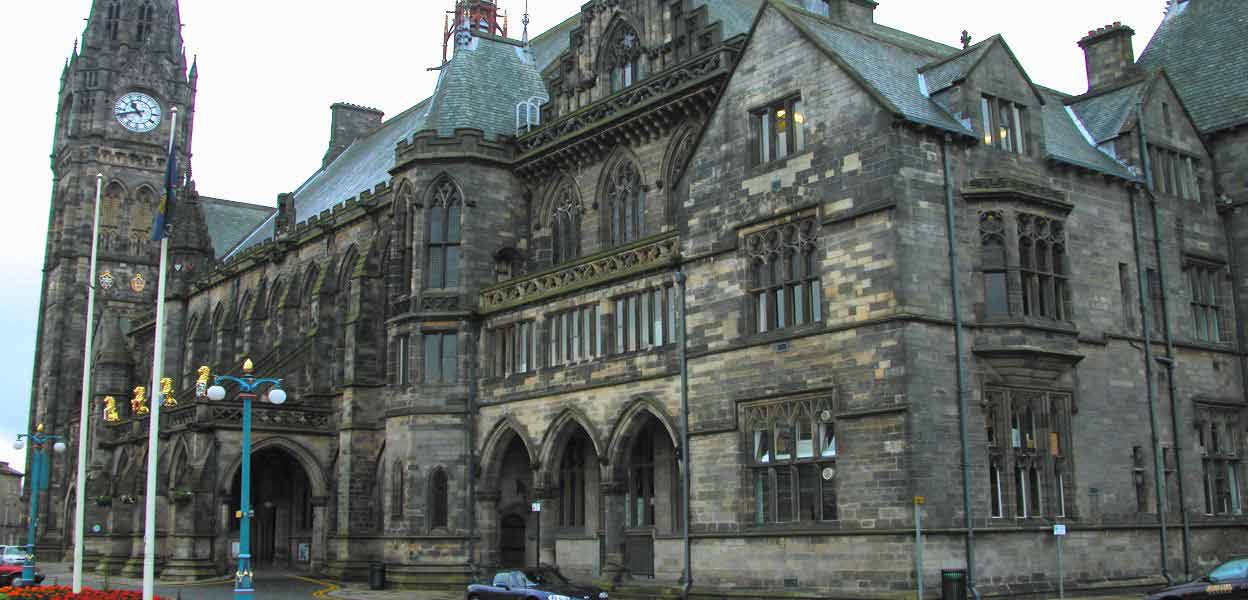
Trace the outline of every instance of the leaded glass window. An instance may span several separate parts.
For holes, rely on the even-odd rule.
[[[984,281],[984,310],[986,317],[1009,315],[1008,286],[1005,232],[1003,214],[998,211],[984,211],[979,214],[982,270]]]
[[[750,266],[749,284],[754,330],[759,333],[801,325],[822,320],[822,291],[819,262],[817,221],[813,215],[748,235],[744,242]]]
[[[552,258],[552,264],[556,265],[580,257],[581,219],[582,205],[573,184],[568,180],[561,184],[555,193],[550,221]]]
[[[1020,272],[1022,287],[1023,314],[1064,321],[1071,321],[1071,316],[1064,223],[1059,220],[1027,213],[1018,213],[1018,225]]]
[[[427,284],[430,289],[453,288],[460,286],[459,272],[462,210],[463,202],[457,186],[449,180],[443,180],[434,186],[430,200],[429,221]]]
[[[991,387],[984,392],[984,410],[989,461],[988,485],[989,513],[994,518],[1012,516],[1019,519],[1066,515],[1070,467],[1068,450],[1071,397],[1066,393]],[[1007,515],[1007,506],[1013,513]]]
[[[629,160],[621,160],[612,167],[606,183],[606,194],[608,207],[607,214],[609,221],[609,232],[612,245],[622,245],[639,239],[644,235],[645,219],[646,191],[636,164]]]
[[[743,418],[745,441],[752,459],[749,468],[748,481],[752,488],[752,510],[754,523],[761,524],[807,521],[832,521],[838,518],[836,491],[836,451],[834,397],[816,397],[756,403],[745,406]]]

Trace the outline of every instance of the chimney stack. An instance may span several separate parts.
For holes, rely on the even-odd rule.
[[[380,127],[384,116],[383,112],[377,109],[346,103],[336,103],[331,106],[331,135],[327,152],[323,159],[323,167],[327,166],[357,139],[368,135]]]
[[[1088,32],[1077,44],[1084,50],[1088,83],[1088,91],[1095,91],[1135,73],[1135,62],[1132,41],[1134,30],[1118,22]]]

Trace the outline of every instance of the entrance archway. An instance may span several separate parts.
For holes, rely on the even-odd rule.
[[[500,525],[498,535],[498,556],[501,564],[514,567],[535,564],[538,550],[536,543],[536,531],[538,514],[530,512],[530,503],[536,498],[530,456],[524,443],[519,436],[513,436],[503,456],[499,473],[499,490],[500,496],[498,517]]]
[[[307,569],[313,543],[314,525],[313,489],[309,477],[302,464],[290,453],[279,447],[269,447],[253,452],[251,463],[251,503],[254,514],[251,524],[250,545],[254,563],[259,566],[275,566]],[[240,509],[241,473],[236,471],[230,489],[229,512],[232,516]],[[231,536],[237,538],[240,523],[239,519],[231,519]]]

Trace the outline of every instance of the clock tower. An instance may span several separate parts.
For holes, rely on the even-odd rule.
[[[189,178],[197,69],[185,60],[178,0],[93,0],[82,40],[62,72],[51,164],[53,176],[33,379],[30,424],[43,423],[46,429],[76,440],[80,406],[87,285],[96,284],[96,325],[120,322],[123,333],[142,326],[154,314],[160,244],[150,241],[153,215],[164,192],[163,184],[174,106],[177,110],[179,183]],[[39,550],[57,551],[70,541],[65,516],[59,508],[68,504],[76,451],[53,457],[49,493],[41,494]],[[89,273],[96,174],[103,174],[97,272]],[[134,356],[147,357],[147,365],[133,364],[129,381],[144,381],[153,349],[134,348]]]

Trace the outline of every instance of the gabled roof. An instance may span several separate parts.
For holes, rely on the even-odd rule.
[[[1149,86],[1147,80],[1139,79],[1125,85],[1093,96],[1075,98],[1069,105],[1093,139],[1097,145],[1118,137],[1129,120],[1138,102],[1146,92]]]
[[[826,18],[775,0],[769,0],[771,6],[796,26],[801,32],[859,83],[887,110],[909,121],[963,135],[974,136],[973,132],[924,94],[919,82],[919,69],[931,61],[931,56],[895,44]]]
[[[975,44],[953,56],[926,65],[920,69],[925,81],[929,94],[934,94],[947,88],[964,79],[985,54],[987,50],[998,36],[993,37]]]
[[[270,216],[276,212],[275,208],[215,198],[199,196],[199,205],[214,251],[214,257],[221,258],[238,244]]]
[[[1069,98],[1065,95],[1050,89],[1041,87],[1038,91],[1047,98],[1041,108],[1043,121],[1044,135],[1042,140],[1045,157],[1051,160],[1087,169],[1126,180],[1134,181],[1139,180],[1127,167],[1106,153],[1097,148],[1090,135],[1086,137],[1081,129],[1087,129],[1072,109],[1068,111],[1064,101]]]
[[[1248,122],[1248,41],[1244,40],[1248,32],[1248,0],[1188,0],[1172,7],[1139,59],[1138,65],[1146,70],[1165,69],[1184,104],[1203,133],[1208,133]]]

